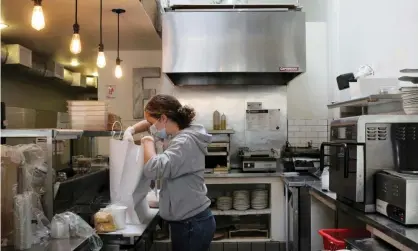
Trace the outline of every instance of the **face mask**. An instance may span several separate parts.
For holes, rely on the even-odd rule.
[[[155,124],[157,123],[153,124],[150,128],[150,131],[151,135],[160,139],[165,139],[167,138],[166,129],[164,128],[160,130],[157,129]]]

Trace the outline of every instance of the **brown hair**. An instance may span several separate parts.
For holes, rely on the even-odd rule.
[[[196,114],[193,108],[188,106],[182,106],[180,102],[174,97],[169,95],[159,94],[151,98],[145,107],[145,109],[153,118],[160,119],[161,115],[166,115],[170,120],[174,121],[178,125],[180,129],[183,129],[189,127],[191,123],[194,119]]]

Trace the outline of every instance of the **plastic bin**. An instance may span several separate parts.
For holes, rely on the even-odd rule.
[[[346,248],[345,239],[358,238],[366,238],[371,236],[370,232],[364,229],[321,229],[323,230],[319,230],[319,233],[323,238],[324,249],[327,250],[335,251],[340,249],[344,249]]]

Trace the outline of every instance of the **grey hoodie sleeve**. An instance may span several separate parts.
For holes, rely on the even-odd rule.
[[[148,161],[144,166],[144,175],[148,178],[175,178],[193,171],[186,168],[181,168],[186,158],[188,153],[192,152],[193,144],[193,140],[189,136],[185,135],[181,135],[174,138],[166,150],[162,154],[158,154],[150,159]]]

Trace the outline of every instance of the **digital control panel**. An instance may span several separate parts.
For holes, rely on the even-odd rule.
[[[392,205],[389,204],[387,207],[387,213],[388,217],[393,219],[399,222],[404,223],[405,223],[405,210],[396,206]]]
[[[255,163],[253,162],[245,162],[243,164],[245,169],[246,168],[254,168],[255,167]]]

